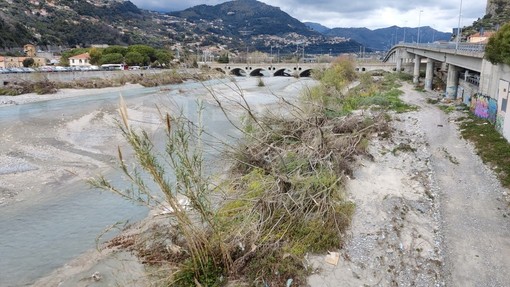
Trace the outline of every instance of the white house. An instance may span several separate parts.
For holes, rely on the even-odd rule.
[[[71,57],[69,57],[69,65],[72,67],[89,67],[91,66],[90,61],[90,57],[89,53],[84,53]]]

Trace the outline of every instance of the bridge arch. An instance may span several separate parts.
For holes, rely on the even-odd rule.
[[[230,74],[236,76],[247,76],[247,72],[244,69],[240,68],[235,68],[230,70]]]
[[[292,76],[292,71],[286,68],[282,68],[277,70],[273,73],[273,76],[288,77]]]
[[[310,77],[312,73],[313,69],[306,69],[300,73],[299,76],[300,77]]]
[[[266,70],[262,68],[258,68],[254,69],[254,70],[250,72],[250,76],[254,76],[261,77],[265,75],[261,72],[263,72]]]

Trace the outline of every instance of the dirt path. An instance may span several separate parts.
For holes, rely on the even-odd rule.
[[[435,182],[440,191],[441,211],[443,218],[442,231],[444,235],[445,265],[445,279],[448,286],[510,286],[510,275],[508,271],[510,266],[510,222],[507,216],[508,206],[504,199],[506,189],[502,188],[495,176],[481,161],[470,144],[460,138],[458,127],[454,122],[455,115],[449,116],[433,106],[425,103],[425,99],[422,94],[411,89],[407,85],[405,100],[420,107],[420,111],[416,113],[419,125],[425,133],[431,155],[431,163],[435,176]]]
[[[416,91],[409,85],[404,85],[404,100],[419,107],[418,111],[395,115],[393,123],[394,135],[391,140],[377,140],[369,147],[374,161],[364,160],[347,187],[348,194],[357,206],[351,230],[340,254],[340,260],[337,266],[326,264],[323,257],[311,258],[312,264],[319,268],[309,280],[309,286],[510,286],[510,223],[508,217],[508,206],[504,199],[506,189],[502,188],[495,176],[479,159],[471,145],[461,139],[454,118],[460,116],[462,112],[449,116],[433,105],[426,103],[426,97],[434,95]]]

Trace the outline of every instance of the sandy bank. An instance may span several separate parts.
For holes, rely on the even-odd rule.
[[[51,94],[39,95],[35,93],[31,93],[14,96],[0,96],[0,107],[4,105],[16,105],[36,102],[43,101],[74,97],[83,96],[100,93],[113,92],[133,89],[138,88],[144,88],[139,84],[129,84],[119,87],[112,87],[97,89],[61,89],[56,92],[58,93]]]

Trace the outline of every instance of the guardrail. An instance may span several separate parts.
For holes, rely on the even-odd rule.
[[[440,43],[404,43],[398,44],[404,47],[417,48],[421,48],[429,50],[459,54],[474,56],[478,57],[483,58],[485,51],[486,44],[462,43],[450,42]]]

